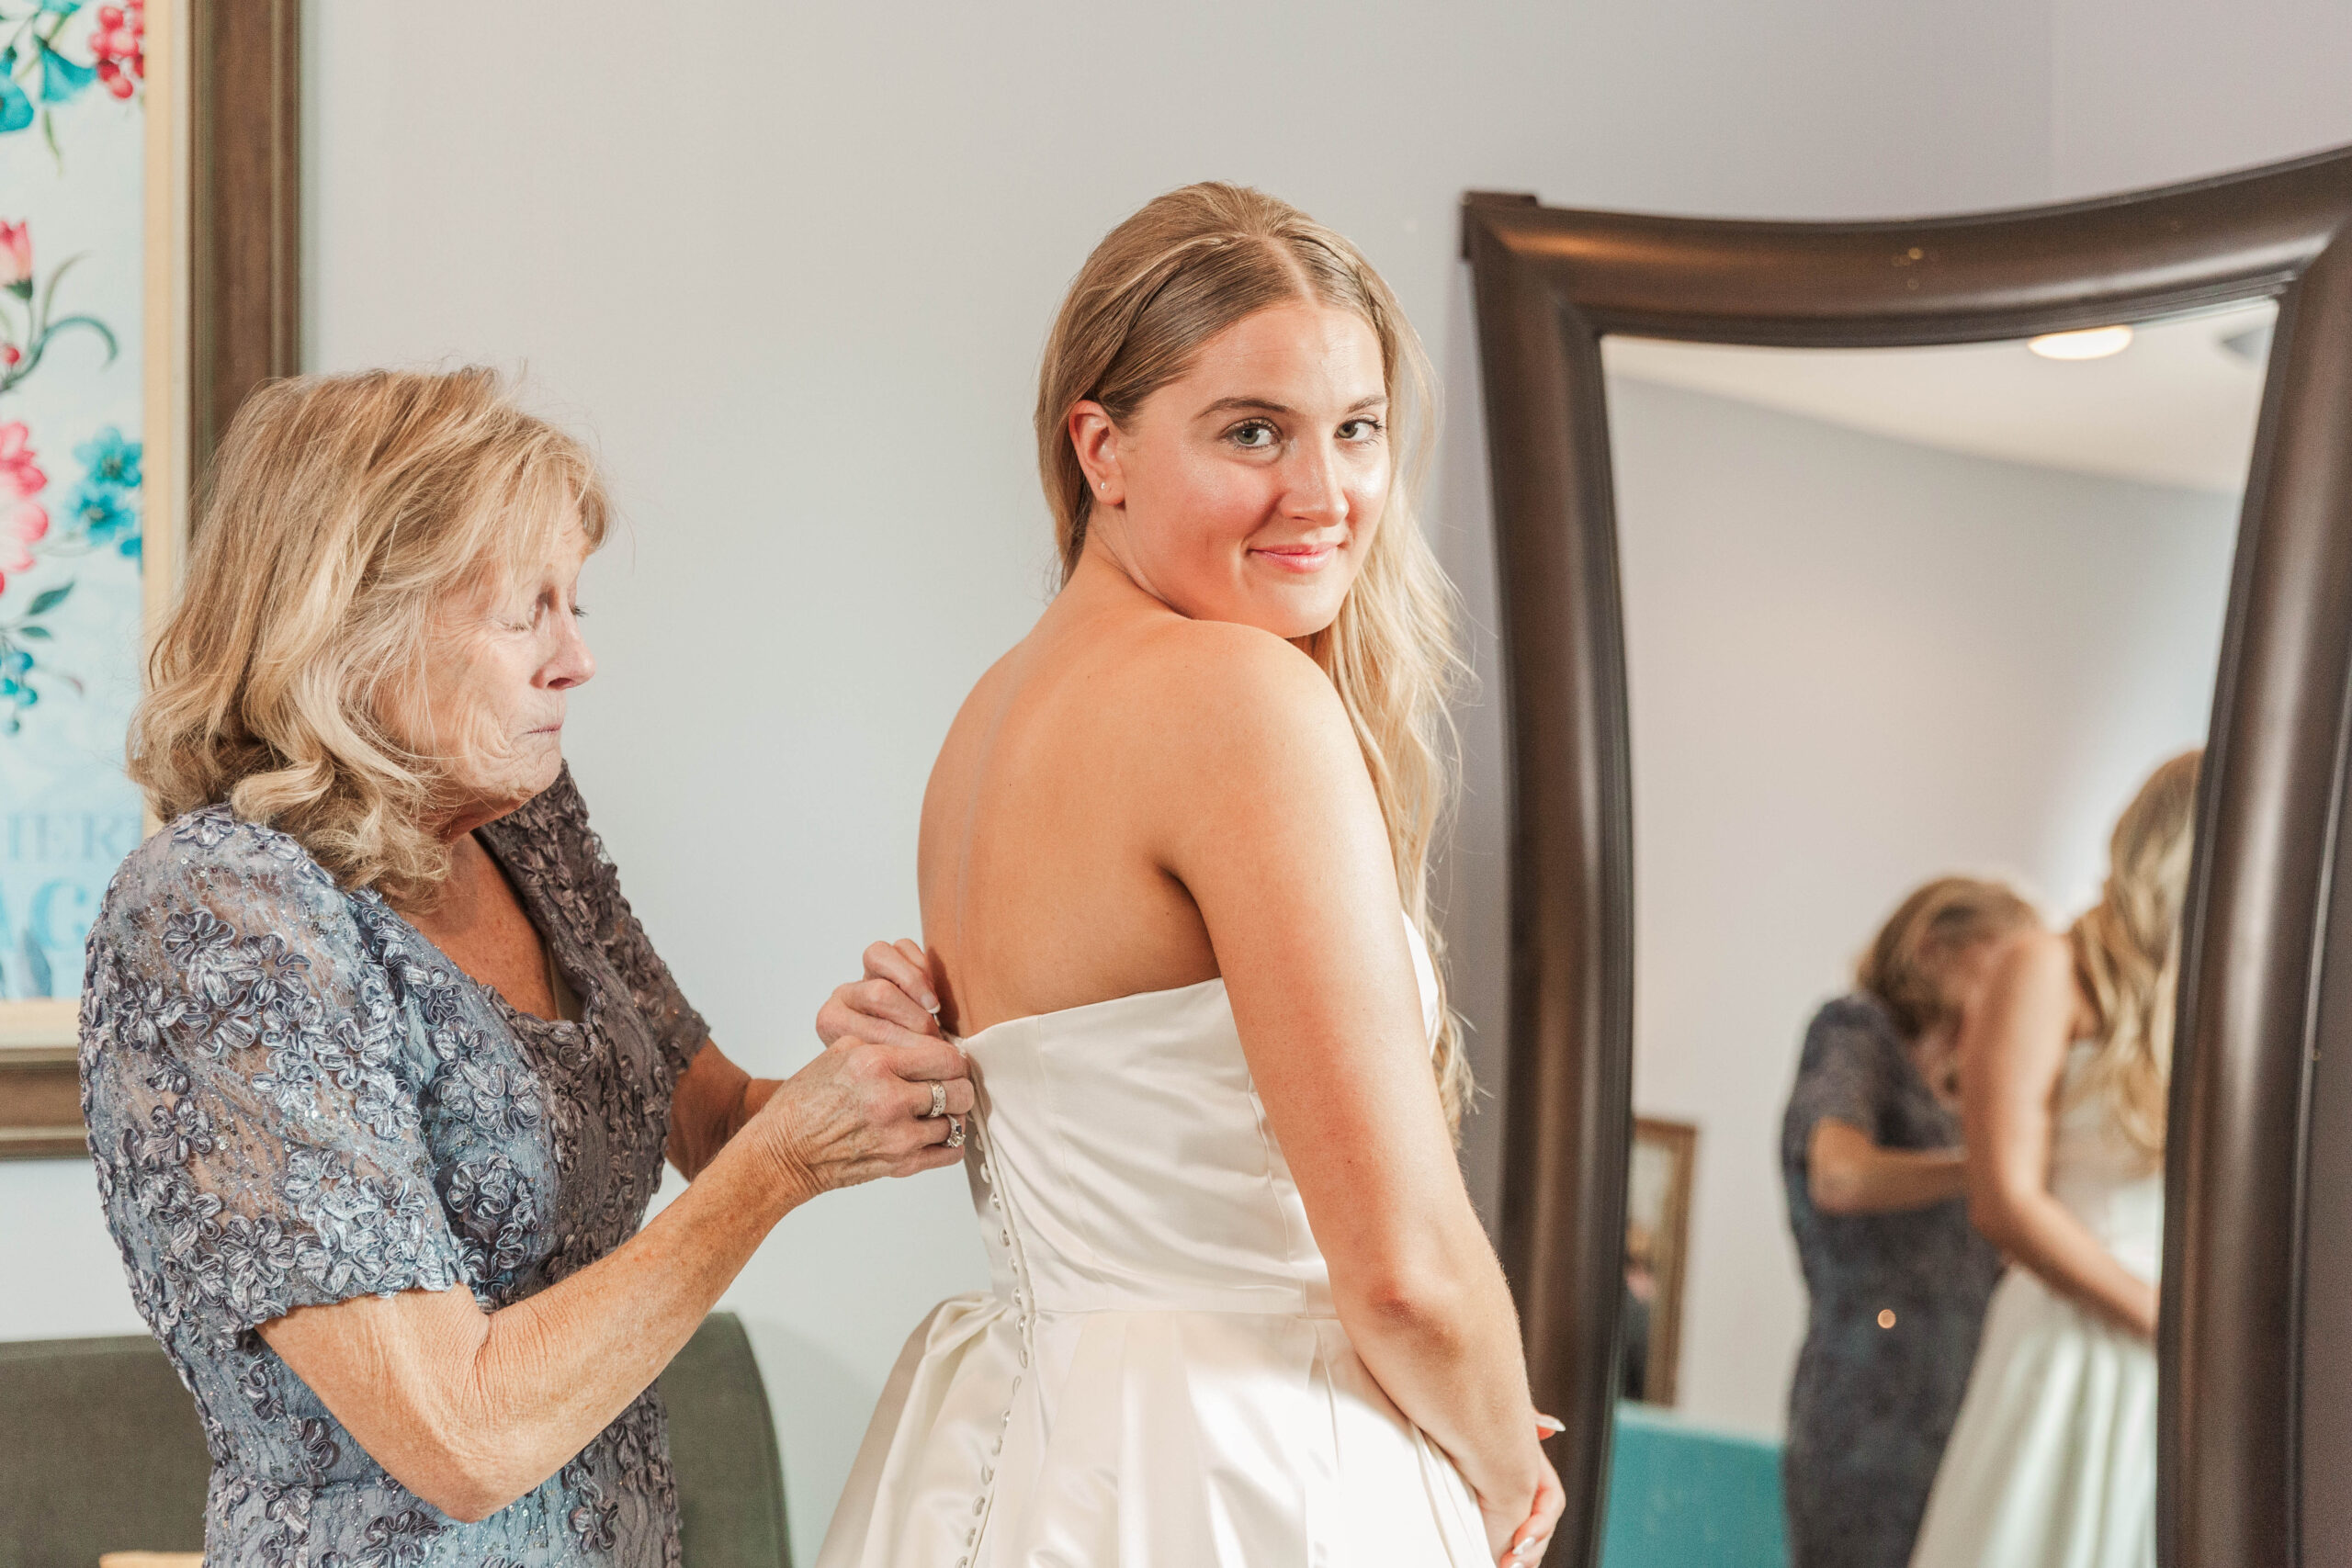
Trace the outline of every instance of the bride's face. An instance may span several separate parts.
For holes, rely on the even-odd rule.
[[[1301,299],[1252,313],[1207,341],[1185,374],[1149,395],[1123,426],[1092,402],[1073,409],[1069,431],[1095,492],[1089,536],[1139,585],[1187,617],[1248,624],[1294,640],[1322,631],[1335,619],[1373,542],[1389,494],[1394,468],[1385,425],[1388,405],[1379,344],[1371,325],[1352,312]]]

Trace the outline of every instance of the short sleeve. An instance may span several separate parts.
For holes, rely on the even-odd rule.
[[[1784,1137],[1792,1152],[1808,1147],[1815,1125],[1822,1120],[1834,1118],[1878,1138],[1880,1122],[1896,1091],[1889,1071],[1899,1044],[1883,1010],[1861,998],[1843,998],[1822,1007],[1808,1030],[1784,1124]]]
[[[91,931],[82,1020],[83,1098],[106,1211],[138,1295],[159,1336],[186,1325],[225,1338],[304,1306],[462,1282],[461,1255],[436,1197],[419,1112],[425,1068],[387,974],[372,958],[346,897],[289,837],[236,821],[219,807],[187,818],[141,848],[117,875]]]
[[[538,891],[570,919],[581,939],[595,945],[629,989],[634,1005],[658,1045],[673,1076],[683,1073],[710,1036],[709,1025],[689,1003],[621,891],[616,869],[589,821],[587,810],[567,765],[551,786],[522,808],[485,829],[507,863],[538,883]]]

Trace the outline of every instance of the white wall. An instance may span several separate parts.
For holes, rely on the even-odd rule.
[[[1945,453],[1679,389],[1614,378],[1611,389],[1621,518],[1633,751],[1636,928],[1636,1109],[1701,1125],[1679,1404],[1695,1418],[1777,1435],[1806,1309],[1778,1174],[1780,1124],[1804,1025],[1817,1002],[1848,987],[1852,958],[1903,895],[1926,877],[1955,870],[2014,875],[2061,920],[2095,897],[2112,818],[2155,761],[2202,739],[2208,718],[2236,519],[2233,497],[2104,479]]]
[[[1435,496],[1442,547],[1467,592],[1490,673],[1493,591],[1467,294],[1455,257],[1454,202],[1464,186],[1533,190],[1556,202],[1716,213],[1837,217],[2032,202],[2050,190],[2053,99],[2050,0],[1928,7],[1824,0],[1751,7],[1702,0],[1303,2],[1252,9],[1141,4],[803,6],[727,0],[652,10],[600,0],[308,7],[307,355],[321,369],[455,356],[528,366],[540,399],[598,437],[634,529],[591,573],[603,675],[578,705],[572,752],[634,900],[729,1050],[759,1070],[784,1071],[808,1053],[807,1019],[868,937],[912,929],[911,831],[923,770],[965,684],[1036,612],[1047,557],[1025,434],[1035,352],[1060,289],[1102,231],[1159,189],[1208,175],[1260,182],[1356,237],[1396,284],[1441,365],[1453,407]],[[817,1537],[888,1358],[923,1305],[979,1275],[953,1178],[836,1196],[787,1222],[729,1300],[751,1319],[779,1411],[803,1558]],[[0,1277],[0,1337],[135,1329],[85,1177],[62,1168],[0,1169],[0,1247],[44,1265]],[[1489,1074],[1501,1051],[1502,812],[1496,708],[1465,711],[1470,794],[1448,883],[1457,987]],[[1482,1196],[1497,1181],[1494,1116],[1475,1122],[1466,1160]]]
[[[2051,107],[2053,197],[2085,197],[2207,175],[2352,142],[2352,93],[2346,93],[2346,60],[2352,59],[2352,7],[2333,0],[2052,0],[2052,95]]]

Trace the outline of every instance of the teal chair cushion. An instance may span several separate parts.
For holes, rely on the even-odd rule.
[[[0,1343],[0,1568],[93,1568],[101,1551],[119,1550],[200,1551],[209,1461],[191,1399],[153,1339],[142,1336]],[[781,1462],[763,1385],[740,1319],[724,1313],[710,1314],[658,1382],[669,1410],[685,1568],[790,1568]]]
[[[1618,1406],[1600,1568],[1786,1568],[1788,1556],[1780,1474],[1781,1445],[1774,1441],[1697,1427],[1651,1406],[1627,1403]]]

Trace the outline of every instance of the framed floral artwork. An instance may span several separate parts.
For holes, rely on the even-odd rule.
[[[297,368],[297,0],[0,0],[0,1157],[78,1156],[83,1146],[74,1054],[83,942],[113,870],[152,827],[122,765],[127,725],[139,693],[146,642],[170,601],[187,522],[191,481],[236,402],[256,381]]]

